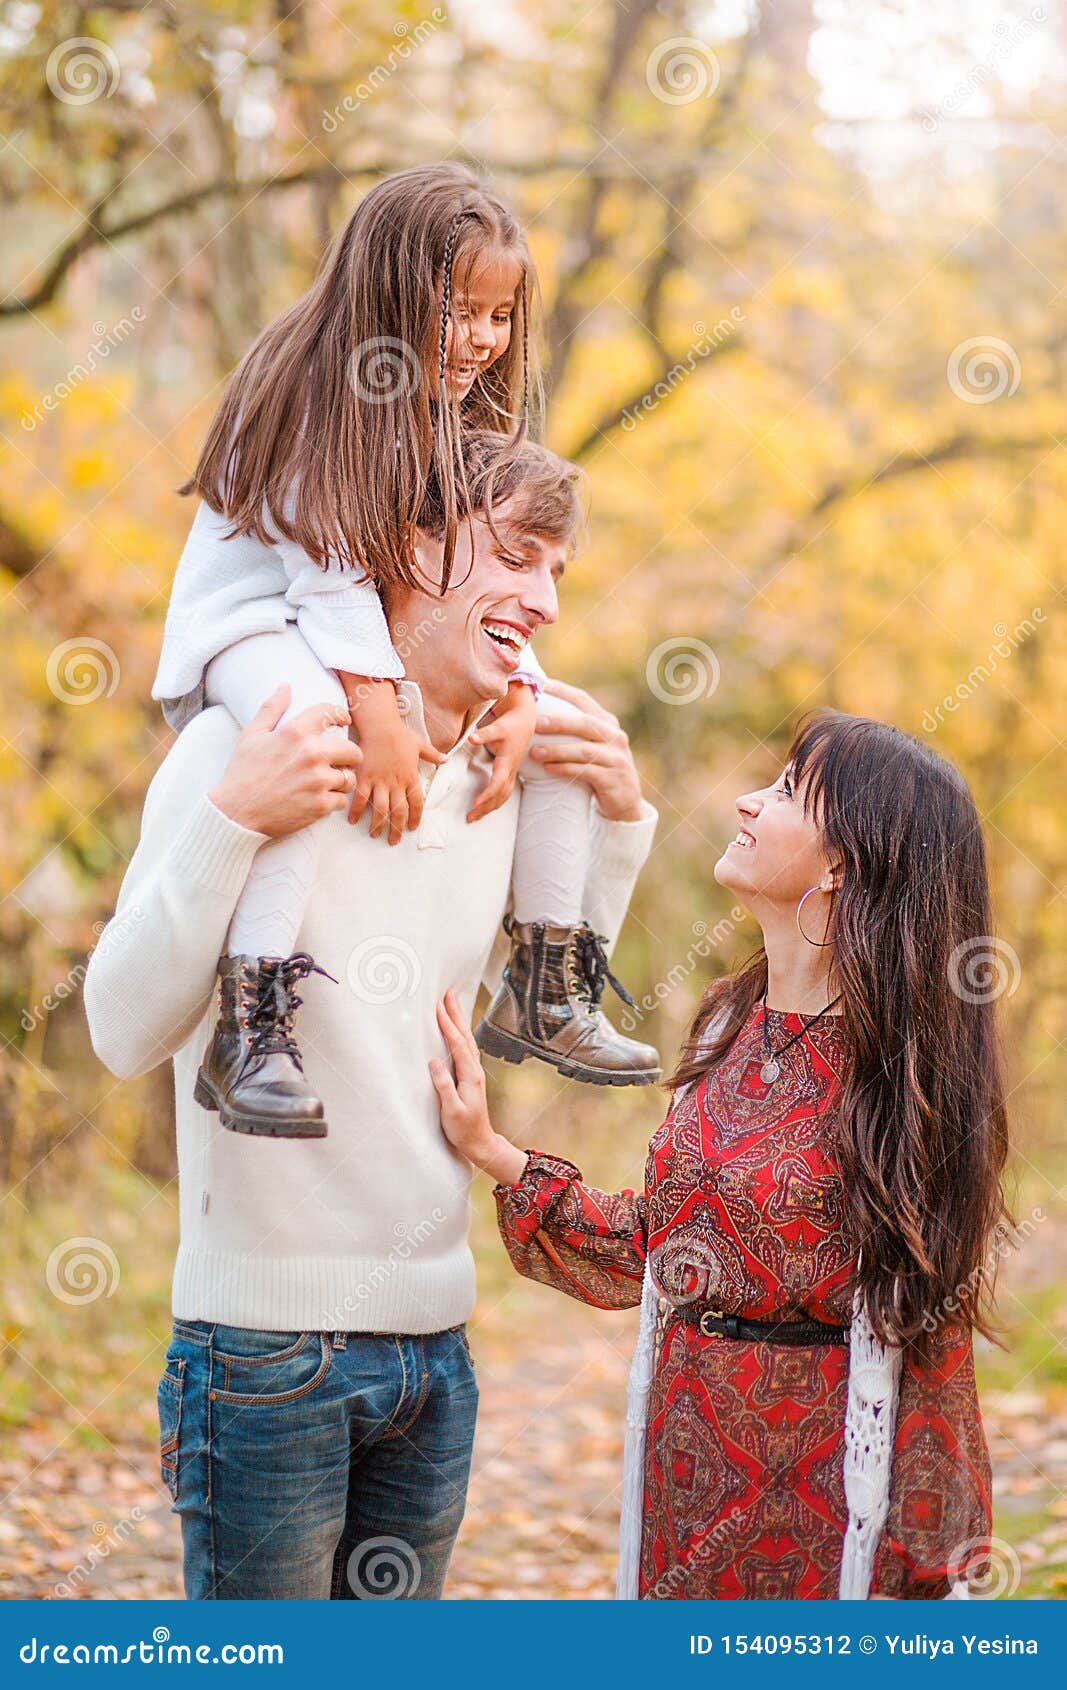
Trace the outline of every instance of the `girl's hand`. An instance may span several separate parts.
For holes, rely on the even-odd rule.
[[[491,719],[469,736],[470,743],[484,746],[492,752],[494,758],[491,776],[466,818],[469,823],[481,819],[505,803],[513,790],[518,770],[526,756],[534,733],[538,703],[533,689],[524,683],[514,683],[509,688],[507,695],[496,704]]]
[[[442,1127],[447,1139],[457,1151],[501,1184],[516,1184],[525,1170],[527,1157],[494,1129],[488,1113],[485,1077],[471,1027],[460,1009],[454,990],[450,988],[437,1006],[437,1019],[451,1058],[452,1068],[442,1059],[430,1060],[429,1069],[439,1101]]]
[[[415,830],[422,820],[424,798],[419,773],[419,763],[424,760],[441,766],[446,757],[406,726],[402,720],[393,683],[339,672],[359,738],[363,757],[349,812],[349,822],[357,822],[370,804],[372,817],[370,836],[377,839],[388,826],[388,844],[397,845],[406,829]]]

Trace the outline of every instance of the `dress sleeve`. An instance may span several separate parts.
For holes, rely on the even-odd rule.
[[[938,1332],[926,1360],[906,1352],[901,1374],[894,1446],[889,1512],[878,1552],[872,1589],[877,1594],[910,1599],[941,1599],[955,1582],[965,1582],[968,1571],[981,1577],[989,1563],[991,1518],[991,1472],[975,1382],[971,1332],[956,1326]]]
[[[636,1306],[640,1301],[646,1248],[647,1200],[629,1190],[609,1194],[584,1184],[578,1169],[565,1160],[531,1151],[525,1172],[516,1185],[495,1187],[499,1227],[506,1249],[517,1272],[593,1306],[614,1309]]]
[[[276,544],[287,578],[286,602],[295,608],[298,628],[317,658],[327,668],[382,679],[399,679],[404,677],[403,661],[394,646],[378,592],[368,574],[348,566],[316,564],[296,543],[282,540]]]

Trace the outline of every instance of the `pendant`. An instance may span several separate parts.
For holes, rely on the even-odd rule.
[[[766,1084],[771,1085],[780,1077],[781,1067],[777,1058],[772,1057],[763,1063],[760,1069],[760,1078]]]

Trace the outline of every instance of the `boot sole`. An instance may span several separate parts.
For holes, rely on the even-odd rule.
[[[620,1087],[656,1084],[662,1077],[662,1070],[658,1068],[647,1070],[598,1070],[548,1050],[544,1047],[530,1044],[481,1020],[475,1032],[476,1043],[483,1052],[516,1066],[529,1058],[541,1060],[565,1077],[578,1079],[590,1084]]]
[[[248,1135],[299,1139],[322,1138],[328,1135],[328,1126],[323,1120],[310,1118],[282,1123],[264,1118],[234,1113],[222,1106],[213,1089],[202,1074],[198,1074],[194,1087],[194,1098],[197,1104],[206,1110],[219,1113],[221,1126],[226,1129]]]

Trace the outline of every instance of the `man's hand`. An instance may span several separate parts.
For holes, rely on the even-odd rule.
[[[437,1019],[452,1061],[452,1070],[443,1059],[430,1060],[429,1071],[439,1100],[442,1129],[456,1150],[500,1184],[516,1184],[525,1170],[528,1157],[494,1129],[487,1108],[485,1077],[475,1037],[460,1007],[454,990],[450,988],[437,1006]]]
[[[466,817],[467,822],[477,821],[500,807],[511,795],[520,766],[527,754],[534,733],[537,714],[537,701],[533,690],[524,683],[510,685],[507,695],[497,703],[490,718],[469,737],[469,742],[483,746],[493,753],[493,765],[489,779]]]
[[[537,717],[537,736],[555,736],[547,744],[534,744],[529,754],[560,777],[581,779],[591,787],[601,814],[608,820],[631,821],[641,820],[644,812],[640,780],[627,737],[616,716],[604,709],[584,690],[559,681],[549,680],[543,683],[544,690],[573,704],[580,713],[577,718]]]
[[[291,695],[289,684],[282,685],[270,696],[240,735],[222,780],[208,796],[220,811],[244,827],[276,838],[293,833],[334,811],[346,809],[363,753],[347,736],[328,729],[349,725],[349,711],[334,705],[312,706],[279,727]]]

